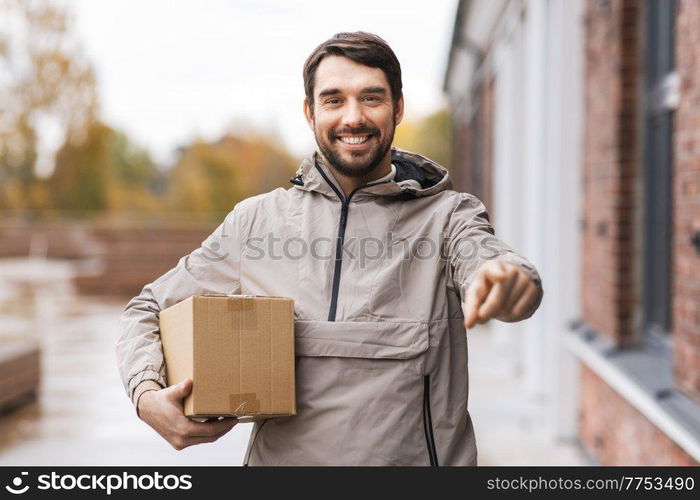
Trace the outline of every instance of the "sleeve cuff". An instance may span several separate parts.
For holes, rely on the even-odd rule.
[[[127,385],[127,396],[134,400],[134,393],[137,387],[144,381],[148,380],[155,381],[161,387],[166,387],[167,385],[164,375],[163,370],[157,370],[151,367],[148,367],[137,373],[130,378]]]
[[[532,280],[537,286],[541,288],[541,279],[539,274],[537,270],[530,262],[519,256],[515,254],[505,254],[498,257],[498,260],[512,264],[520,267]]]

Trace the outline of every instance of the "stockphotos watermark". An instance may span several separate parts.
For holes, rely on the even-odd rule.
[[[447,260],[452,258],[467,261],[474,259],[489,260],[507,252],[497,238],[491,235],[475,237],[465,236],[452,241],[449,236],[439,232],[438,237],[422,236],[409,239],[388,231],[383,237],[370,236],[362,237],[350,236],[342,240],[342,258],[357,261],[362,269],[373,261],[391,259],[416,260]],[[324,237],[314,238],[308,240],[298,236],[285,238],[271,232],[260,236],[249,237],[244,243],[242,258],[253,261],[269,260],[274,261],[282,260],[295,261],[310,259],[322,261],[335,259],[341,240],[337,238]],[[225,260],[229,255],[224,234],[211,236],[203,245],[202,254],[205,259],[214,262]]]
[[[125,472],[118,474],[61,474],[54,472],[47,474],[41,474],[36,477],[36,485],[30,488],[29,479],[29,473],[22,471],[20,475],[13,478],[10,485],[5,486],[6,491],[15,495],[21,495],[33,489],[54,491],[65,490],[101,491],[110,496],[113,491],[124,490],[140,491],[145,490],[190,490],[192,486],[192,476],[187,474],[181,475],[170,474],[166,475],[156,472],[145,474],[133,474]]]

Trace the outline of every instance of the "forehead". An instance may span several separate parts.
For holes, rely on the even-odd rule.
[[[341,56],[327,56],[320,62],[316,71],[314,85],[314,92],[317,96],[323,89],[336,88],[344,92],[358,91],[364,88],[378,86],[384,87],[389,91],[389,86],[387,78],[382,69],[370,67],[356,62],[348,58]]]

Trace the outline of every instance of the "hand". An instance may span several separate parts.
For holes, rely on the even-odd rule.
[[[466,328],[471,328],[476,324],[483,324],[493,318],[507,322],[512,322],[524,319],[525,313],[529,312],[539,298],[539,288],[525,271],[516,265],[495,260],[491,260],[482,265],[466,293],[465,319],[464,323]]]
[[[179,384],[164,389],[144,392],[140,397],[138,403],[140,418],[155,430],[178,451],[193,445],[204,443],[214,442],[232,429],[239,421],[234,418],[212,422],[201,423],[192,421],[183,415],[183,400],[192,390],[192,379],[187,379]]]

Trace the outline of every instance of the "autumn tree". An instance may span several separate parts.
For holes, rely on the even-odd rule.
[[[411,120],[404,120],[397,128],[394,141],[395,146],[426,156],[450,170],[452,161],[452,137],[451,116],[448,110],[443,108],[423,118]]]
[[[52,151],[45,151],[45,132],[50,130],[59,135],[56,146],[60,146],[64,138],[77,143],[83,139],[86,129],[94,119],[96,108],[95,78],[91,67],[70,32],[70,16],[62,3],[48,0],[0,0],[0,75],[0,204],[0,208],[29,208],[32,190],[37,180],[37,163],[41,161],[43,153],[51,155]]]
[[[155,185],[161,176],[147,151],[135,144],[123,133],[97,121],[89,126],[82,141],[78,142],[67,141],[56,155],[54,172],[50,178],[50,184],[54,207],[64,210],[83,212],[110,211],[137,212],[157,210],[162,207],[162,201],[155,195]]]
[[[181,149],[179,160],[169,174],[169,206],[173,209],[190,212],[218,214],[228,212],[239,200],[268,191],[280,186],[288,187],[288,180],[297,167],[297,162],[276,139],[259,134],[236,135],[227,133],[219,140],[214,142],[196,141],[190,145]]]

